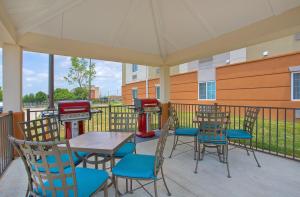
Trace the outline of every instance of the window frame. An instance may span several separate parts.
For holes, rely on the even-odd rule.
[[[159,95],[159,99],[157,96],[157,87],[158,89],[158,86],[160,91],[160,86],[161,85],[157,84],[155,86],[155,98],[158,100],[160,100],[160,92]]]
[[[136,73],[138,70],[138,64],[132,64],[132,73]],[[135,69],[134,70],[134,68],[135,68]]]
[[[295,71],[291,72],[291,101],[300,101],[300,98],[296,99],[294,99],[294,74],[300,74],[300,71]]]
[[[135,98],[133,96],[133,91],[136,91],[136,98],[138,98],[138,89],[139,88],[135,87],[131,89],[131,99],[134,100]]]
[[[198,100],[201,101],[215,101],[217,98],[216,90],[218,89],[216,89],[217,83],[216,85],[216,80],[211,80],[207,81],[198,81]],[[208,83],[210,82],[214,82],[215,84],[215,98],[213,99],[208,99]],[[200,96],[200,83],[205,83],[206,87],[205,86],[206,90],[205,91],[206,99],[201,99]]]

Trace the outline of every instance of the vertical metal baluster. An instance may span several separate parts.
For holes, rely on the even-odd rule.
[[[262,116],[262,144],[261,148],[262,146],[262,150],[264,153],[264,134],[265,128],[264,130],[265,123],[264,122],[265,108],[263,108],[262,113],[263,113]]]
[[[286,131],[287,127],[286,120],[286,107],[284,110],[284,157],[286,157],[286,150],[287,152],[286,147],[287,149],[286,144]]]
[[[291,109],[293,110],[293,129],[292,127],[293,131],[293,141],[292,145],[293,143],[293,147],[292,150],[293,148],[292,153],[293,151],[292,156],[294,160],[295,158],[295,126],[296,116],[295,109]]]
[[[279,115],[279,110],[277,107],[276,114],[276,155],[278,155],[278,145],[279,141],[278,143],[279,139],[278,141],[279,133],[279,121],[278,123]]]
[[[272,119],[272,114],[271,116],[272,112],[272,108],[270,106],[269,111],[269,131],[268,129],[269,133],[269,154],[271,151],[271,138],[272,124],[271,125]]]
[[[257,144],[258,142],[258,117],[260,116],[257,116],[256,121],[256,144],[255,142],[256,146],[256,151],[258,148]],[[243,109],[246,111],[246,108]],[[244,117],[245,119],[245,116]]]

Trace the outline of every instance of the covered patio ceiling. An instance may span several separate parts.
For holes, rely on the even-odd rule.
[[[114,61],[133,63],[155,66],[171,66],[254,44],[292,34],[300,31],[300,0],[165,0],[37,0],[0,0],[0,46],[4,43],[11,43],[20,45],[26,50],[71,56],[76,56]]]

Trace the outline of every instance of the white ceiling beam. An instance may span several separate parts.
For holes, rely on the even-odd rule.
[[[186,8],[190,13],[196,20],[200,25],[200,26],[204,27],[204,28],[207,32],[208,33],[209,33],[211,37],[216,37],[217,35],[217,34],[213,27],[210,25],[209,24],[206,20],[195,7],[192,6],[189,0],[183,0],[182,2]]]
[[[66,11],[76,6],[85,0],[75,0],[70,2],[69,2],[62,5],[58,3],[53,5],[52,7],[45,9],[38,14],[34,15],[26,21],[23,23],[21,27],[18,27],[17,32],[20,35],[25,34],[23,33],[29,32],[40,25],[41,25],[53,18],[64,13]]]
[[[5,40],[6,42],[13,43],[15,44],[17,40],[16,31],[14,26],[12,22],[3,5],[1,1],[0,2],[0,27],[1,25],[3,30],[4,29],[9,38],[9,40]]]
[[[159,49],[160,53],[160,55],[163,60],[166,59],[167,53],[167,52],[164,39],[163,37],[163,33],[162,28],[163,30],[163,25],[161,20],[162,18],[161,13],[160,13],[158,4],[157,0],[150,0],[150,4],[153,21],[154,23],[156,36]]]

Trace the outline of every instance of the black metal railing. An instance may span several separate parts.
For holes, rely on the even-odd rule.
[[[13,113],[11,112],[8,113],[4,113],[0,115],[0,177],[6,169],[12,160],[13,158],[13,150],[12,146],[9,141],[8,136],[13,134]]]
[[[259,107],[260,111],[252,134],[253,138],[251,142],[254,148],[254,149],[271,154],[300,161],[300,122],[296,115],[299,109],[291,108],[265,107]],[[184,127],[198,127],[197,123],[193,119],[196,115],[199,105],[197,104],[182,104],[172,103],[171,105],[176,109],[178,116],[180,125]],[[248,106],[219,105],[222,111],[230,112],[231,121],[229,127],[231,129],[242,129],[243,127],[244,111]],[[247,142],[239,141],[232,142],[237,145],[240,145]]]
[[[92,116],[90,120],[88,120],[84,121],[85,130],[88,131],[109,131],[109,122],[110,112],[134,112],[134,107],[131,105],[104,105],[106,106],[102,106],[92,107]],[[26,109],[26,113],[25,118],[27,121],[36,119],[41,118],[45,115],[50,115],[54,114],[54,115],[58,114],[56,110],[41,109],[35,110],[37,109]],[[151,114],[152,126],[151,124],[152,129],[158,129],[160,126],[159,115],[157,114]],[[60,124],[59,126],[61,132],[63,137],[64,126]]]

